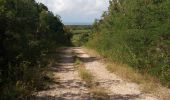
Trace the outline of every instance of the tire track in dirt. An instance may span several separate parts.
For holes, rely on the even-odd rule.
[[[59,64],[50,68],[51,69],[53,74],[54,74],[54,79],[55,77],[59,83],[57,84],[53,84],[55,85],[50,86],[50,89],[43,91],[38,92],[36,96],[30,100],[91,100],[90,92],[89,94],[87,87],[86,89],[86,84],[79,78],[78,73],[75,69],[74,67],[74,63],[73,52],[74,49],[70,47],[66,48],[61,48],[60,52],[59,53]],[[58,78],[59,76],[59,79],[56,78]]]
[[[134,83],[127,82],[116,75],[107,71],[106,66],[98,61],[99,60],[98,58],[89,56],[88,54],[84,52],[82,48],[76,47],[69,47],[67,48],[62,48],[59,53],[60,55],[59,60],[59,64],[50,68],[52,73],[54,74],[54,78],[56,78],[59,83],[50,86],[50,89],[38,92],[37,95],[30,99],[31,100],[94,100],[94,99],[89,91],[87,86],[86,83],[81,80],[78,74],[78,72],[74,67],[74,56],[73,52],[82,60],[85,65],[86,70],[87,69],[94,75],[96,84],[98,84],[98,86],[108,90],[108,93],[110,100],[158,100],[154,96],[149,94],[145,94],[141,92],[138,85]],[[59,77],[60,79],[57,78]]]
[[[122,79],[116,75],[112,73],[111,73],[107,70],[105,65],[101,63],[100,63],[96,57],[92,57],[88,55],[88,54],[84,52],[82,48],[74,48],[74,50],[78,55],[83,62],[84,62],[86,69],[88,69],[95,76],[96,80],[95,80],[99,86],[108,90],[109,92],[110,100],[157,100],[157,98],[152,95],[148,94],[145,94],[141,92],[138,85],[134,83],[127,82]]]

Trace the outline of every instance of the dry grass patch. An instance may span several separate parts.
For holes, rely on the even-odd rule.
[[[82,80],[86,82],[87,86],[89,87],[89,91],[93,96],[94,100],[108,100],[109,98],[108,91],[105,89],[98,86],[97,87],[94,81],[94,77],[91,72],[83,67],[79,67],[78,70],[80,76]]]
[[[90,71],[86,69],[84,63],[78,58],[80,57],[75,56],[75,60],[74,65],[75,67],[78,71],[79,75],[83,81],[84,81],[89,85],[87,86],[92,87],[93,83],[94,77]]]
[[[131,81],[129,82],[134,82],[140,85],[140,87],[141,91],[145,93],[149,93],[154,95],[158,97],[161,100],[169,100],[170,96],[168,90],[168,89],[162,87],[160,83],[156,78],[151,76],[147,74],[143,74],[143,75],[138,72],[132,68],[126,65],[116,64],[106,62],[108,63],[107,68],[110,72],[112,72],[126,80]]]
[[[83,67],[79,67],[78,70],[79,75],[83,81],[85,81],[88,86],[88,87],[92,87],[94,82],[93,83],[94,77],[91,72]]]
[[[121,77],[122,77],[128,81],[131,81],[139,84],[142,83],[144,82],[142,81],[144,81],[142,77],[144,76],[141,75],[136,71],[132,68],[125,65],[116,64],[112,64],[110,63],[106,65],[108,66],[106,67],[108,70],[109,71],[116,74]]]
[[[84,47],[82,47],[85,52],[89,52],[87,53],[98,58],[102,58],[102,56],[97,52],[96,51],[96,50],[91,49]]]
[[[93,87],[88,91],[91,91],[89,92],[93,94],[91,95],[93,95],[95,100],[109,100],[109,98],[108,91],[106,89],[99,87]]]
[[[85,68],[85,66],[83,62],[77,57],[76,57],[74,65],[75,65],[75,67],[78,71],[80,78],[84,81],[85,81],[88,87],[89,92],[93,95],[94,100],[107,100],[109,99],[108,92],[107,90],[98,86],[96,86],[95,82],[95,78],[91,72]]]

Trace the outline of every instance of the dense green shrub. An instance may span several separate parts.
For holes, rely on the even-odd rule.
[[[66,27],[70,32],[72,35],[72,36],[71,40],[73,45],[76,46],[81,46],[87,42],[89,38],[89,34],[91,34],[91,25],[66,25]]]
[[[47,58],[49,53],[53,52],[59,45],[69,44],[70,40],[70,35],[65,32],[64,27],[59,17],[52,14],[45,5],[37,3],[33,0],[0,0],[0,91],[0,100],[6,100],[23,99],[29,94],[33,91],[38,89],[39,86],[42,82],[41,78],[42,70],[46,67],[48,62]]]
[[[114,61],[122,63],[128,64],[138,70],[142,73],[148,73],[152,75],[157,77],[164,84],[170,86],[170,29],[170,0],[119,0],[117,3],[117,0],[110,0],[110,5],[107,12],[104,12],[100,20],[96,20],[93,26],[93,33],[89,42],[88,41],[88,46],[94,48],[102,54],[108,58]]]
[[[74,34],[72,38],[72,42],[74,46],[81,46],[87,42],[88,40],[89,34],[87,33],[82,33],[78,34]]]

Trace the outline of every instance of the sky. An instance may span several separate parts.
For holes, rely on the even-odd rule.
[[[109,0],[37,0],[35,1],[40,2],[46,5],[49,9],[51,11],[55,14],[59,15],[64,23],[93,23],[94,21],[94,19],[99,19],[103,12],[103,11],[107,11],[107,9],[109,5]]]

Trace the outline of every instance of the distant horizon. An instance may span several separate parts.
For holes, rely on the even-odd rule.
[[[88,22],[63,22],[64,25],[92,25],[94,23]]]

